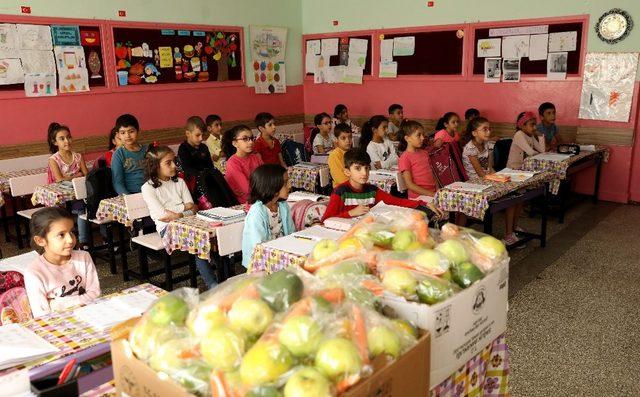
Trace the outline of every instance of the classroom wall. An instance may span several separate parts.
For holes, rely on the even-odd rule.
[[[528,81],[517,84],[485,84],[478,81],[390,80],[365,81],[363,85],[317,85],[311,80],[304,81],[305,114],[313,114],[323,111],[331,111],[336,103],[346,103],[352,115],[386,114],[389,103],[396,102],[403,104],[406,117],[436,119],[449,110],[463,113],[467,107],[476,107],[491,120],[497,122],[514,122],[518,113],[525,110],[536,110],[539,103],[550,100],[556,104],[558,113],[557,122],[561,125],[573,125],[612,128],[630,128],[638,130],[638,114],[637,107],[638,83],[629,123],[587,121],[578,119],[579,101],[582,81]],[[590,16],[586,52],[611,52],[640,51],[640,30],[637,25],[625,40],[615,45],[604,44],[597,37],[594,26],[601,14],[614,7],[625,9],[637,21],[640,17],[640,2],[633,0],[611,2],[599,1],[572,1],[540,0],[533,3],[527,0],[498,1],[436,0],[433,7],[427,7],[427,1],[402,0],[394,2],[377,2],[374,8],[367,0],[353,0],[349,1],[327,0],[321,2],[302,0],[303,34],[321,33],[449,24],[582,15]],[[635,146],[612,146],[610,160],[603,168],[600,192],[601,199],[627,203],[631,191],[635,191],[633,200],[640,200],[640,143],[635,138]],[[592,192],[594,175],[586,173],[578,178],[575,188],[581,192]],[[335,19],[339,25],[332,25]]]
[[[133,92],[110,92],[67,95],[49,98],[32,98],[0,99],[0,114],[3,121],[0,125],[0,141],[3,145],[25,143],[44,139],[48,123],[55,120],[69,125],[75,136],[107,135],[118,114],[129,112],[137,116],[143,129],[175,127],[183,124],[187,117],[194,114],[202,116],[212,113],[217,113],[227,120],[241,120],[252,119],[258,111],[269,111],[277,115],[303,114],[303,95],[301,83],[301,3],[297,0],[265,0],[258,2],[250,0],[184,0],[176,1],[154,0],[135,1],[117,0],[20,0],[2,0],[0,4],[0,14],[20,15],[20,6],[31,6],[32,16],[98,19],[111,19],[121,21],[134,21],[243,26],[245,34],[245,55],[249,53],[247,45],[250,25],[263,25],[284,26],[289,29],[286,60],[288,89],[286,94],[276,95],[256,95],[249,78],[246,86],[203,88],[197,85],[159,90],[141,90]],[[126,10],[126,18],[118,18],[118,10]],[[245,56],[245,70],[249,70],[250,56]]]

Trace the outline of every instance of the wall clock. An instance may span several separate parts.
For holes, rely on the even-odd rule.
[[[608,11],[601,16],[596,24],[595,29],[598,36],[601,40],[607,43],[612,44],[618,43],[627,37],[633,26],[633,22],[631,16],[626,11],[616,8],[615,8]]]

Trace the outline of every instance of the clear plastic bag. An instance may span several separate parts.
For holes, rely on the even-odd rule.
[[[447,254],[456,265],[469,261],[478,267],[483,273],[487,273],[493,270],[498,264],[507,259],[508,255],[507,251],[503,243],[494,237],[477,231],[472,229],[461,227],[448,223],[443,226],[440,236],[443,241],[435,248],[442,252],[446,251]],[[461,247],[465,247],[466,255],[461,252]]]

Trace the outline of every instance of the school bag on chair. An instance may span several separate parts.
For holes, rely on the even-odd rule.
[[[24,284],[23,274],[15,271],[8,271],[6,272],[0,272],[0,326],[12,323],[21,323],[33,318],[30,307]]]
[[[428,154],[430,166],[434,177],[437,183],[440,188],[450,184],[454,182],[461,181],[464,179],[455,160],[455,154],[453,154],[449,145],[445,144],[439,148],[431,149]]]
[[[297,230],[301,230],[320,222],[327,207],[327,202],[318,202],[306,199],[296,202],[291,208],[291,213],[296,229]]]
[[[98,208],[101,200],[118,196],[113,186],[111,169],[107,167],[92,169],[87,175],[85,180],[87,193],[86,204],[88,219],[95,219]]]
[[[501,139],[495,142],[493,153],[493,160],[494,162],[493,167],[495,171],[500,171],[506,167],[508,160],[509,153],[512,142],[512,139]]]
[[[211,207],[230,207],[238,204],[237,199],[230,188],[221,172],[214,168],[202,171],[197,177],[196,190],[197,194],[203,194],[207,199]],[[199,197],[195,199],[199,201],[199,208],[200,206],[200,202]]]
[[[310,160],[304,145],[289,139],[286,139],[282,144],[282,152],[284,160],[287,166],[292,166],[301,162],[306,162]]]

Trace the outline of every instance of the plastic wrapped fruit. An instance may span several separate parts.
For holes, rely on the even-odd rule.
[[[277,379],[291,368],[293,364],[293,357],[289,351],[277,341],[269,340],[261,341],[256,343],[246,354],[243,358],[240,367],[240,376],[242,381],[245,385],[254,386],[261,385],[275,381]]]
[[[298,301],[302,295],[304,287],[302,280],[295,274],[286,270],[280,270],[280,271],[267,275],[259,282],[257,286],[261,299],[267,303],[274,311],[279,312],[287,309],[292,304]]]
[[[468,262],[464,262],[456,266],[453,266],[451,270],[452,280],[462,288],[467,288],[475,282],[482,279],[484,275],[480,269],[472,263]]]
[[[441,302],[453,296],[455,290],[453,285],[446,280],[440,279],[435,277],[425,276],[425,278],[419,282],[416,288],[416,292],[420,301],[420,302],[431,305]]]

